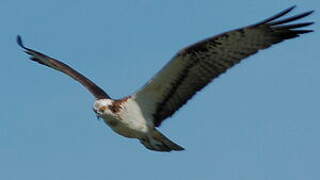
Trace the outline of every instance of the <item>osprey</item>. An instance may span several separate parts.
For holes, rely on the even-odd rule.
[[[281,18],[295,8],[295,5],[261,22],[214,36],[191,45],[181,50],[150,80],[138,91],[122,99],[113,99],[104,91],[93,82],[69,66],[57,60],[23,45],[21,38],[18,34],[17,39],[18,45],[24,49],[26,53],[30,55],[31,60],[47,66],[64,73],[80,83],[91,92],[96,99],[93,106],[93,110],[99,118],[100,116],[108,126],[117,133],[125,137],[138,139],[146,148],[156,151],[177,151],[184,150],[184,148],[170,140],[155,128],[160,126],[163,121],[172,115],[199,91],[215,78],[244,59],[258,52],[259,50],[264,49],[288,39],[296,38],[301,34],[312,32],[312,30],[298,29],[313,24],[313,22],[309,22],[290,24],[286,24],[310,15],[314,11],[310,11],[287,18]]]

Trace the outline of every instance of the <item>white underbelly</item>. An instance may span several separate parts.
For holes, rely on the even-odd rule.
[[[103,117],[104,121],[112,130],[121,135],[130,138],[139,138],[144,136],[148,131],[148,127],[146,123],[142,120],[137,120],[133,118],[120,119],[112,117]]]
[[[141,138],[145,136],[149,131],[149,129],[153,129],[154,127],[152,121],[148,120],[151,117],[144,117],[144,114],[143,114],[141,109],[138,104],[134,100],[134,99],[129,98],[126,102],[122,104],[120,109],[118,112],[114,113],[105,113],[101,116],[104,120],[106,124],[112,128],[115,132],[123,136],[131,138]]]

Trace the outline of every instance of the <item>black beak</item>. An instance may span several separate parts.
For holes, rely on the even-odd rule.
[[[93,110],[95,113],[97,120],[100,120],[100,117],[95,109],[93,107]]]

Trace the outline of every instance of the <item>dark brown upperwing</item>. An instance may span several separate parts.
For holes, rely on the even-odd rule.
[[[31,56],[30,59],[43,65],[50,67],[66,74],[72,78],[79,82],[85,87],[94,95],[96,99],[103,99],[107,98],[110,99],[110,98],[107,93],[103,91],[103,90],[90,80],[66,64],[61,62],[46,55],[26,47],[23,44],[20,36],[18,34],[17,39],[17,41],[18,45],[24,49],[25,49],[25,52]]]

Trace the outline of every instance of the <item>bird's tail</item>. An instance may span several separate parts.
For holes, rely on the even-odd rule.
[[[165,152],[174,151],[181,151],[185,149],[172,141],[170,140],[164,135],[156,129],[155,129],[147,136],[145,136],[145,138],[140,139],[140,142],[147,148],[151,150],[158,151],[167,151]]]

